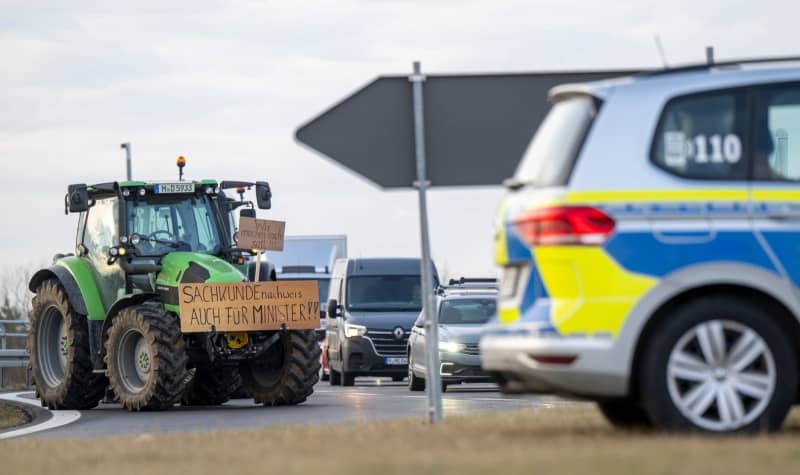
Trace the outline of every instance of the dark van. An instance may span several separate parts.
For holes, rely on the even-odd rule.
[[[353,386],[356,376],[390,376],[395,381],[401,381],[407,376],[407,341],[412,327],[422,307],[422,292],[420,278],[421,264],[419,259],[412,258],[337,259],[331,277],[329,299],[327,306],[328,318],[327,335],[328,357],[331,385]],[[434,266],[434,289],[438,284],[438,276]]]

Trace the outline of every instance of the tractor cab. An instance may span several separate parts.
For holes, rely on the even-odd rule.
[[[230,269],[222,281],[243,280],[248,273],[248,262],[252,250],[239,248],[236,243],[234,213],[237,208],[247,216],[255,216],[253,203],[242,199],[238,201],[227,197],[223,190],[233,188],[242,189],[255,186],[258,204],[263,210],[271,207],[271,193],[267,182],[254,183],[203,180],[175,182],[150,182],[136,181],[114,182],[91,185],[70,185],[67,197],[67,212],[80,212],[75,255],[88,261],[97,279],[108,282],[99,290],[106,309],[123,295],[140,292],[155,292],[158,277],[165,263],[175,256],[202,254],[216,257],[234,265],[243,275],[238,275]]]

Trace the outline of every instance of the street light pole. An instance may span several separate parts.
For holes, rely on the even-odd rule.
[[[428,422],[433,424],[442,420],[441,380],[439,370],[440,364],[438,349],[438,314],[434,308],[435,304],[433,282],[433,266],[430,252],[426,192],[429,183],[426,176],[426,152],[425,148],[423,86],[425,79],[421,72],[420,62],[416,61],[413,65],[413,75],[409,77],[412,87],[416,162],[417,170],[417,180],[414,185],[418,188],[419,196],[420,227],[421,235],[421,281],[424,315],[425,313],[426,388],[428,407]]]
[[[126,142],[121,144],[120,143],[120,148],[125,149],[126,151],[126,159],[127,179],[128,181],[132,180],[132,174],[131,151],[131,142]]]

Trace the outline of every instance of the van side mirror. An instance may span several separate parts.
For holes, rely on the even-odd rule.
[[[327,314],[328,318],[337,318],[340,316],[339,311],[339,307],[338,303],[336,299],[330,299],[327,303]]]
[[[256,218],[256,213],[255,209],[249,208],[244,208],[240,210],[239,217],[242,218]]]
[[[271,202],[272,194],[269,183],[264,181],[256,182],[256,192],[257,204],[260,209],[271,209]]]
[[[89,206],[89,198],[87,185],[83,184],[74,184],[68,186],[68,192],[66,198],[68,212],[82,212],[88,210]]]

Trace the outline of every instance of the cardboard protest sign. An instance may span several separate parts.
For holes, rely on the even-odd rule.
[[[294,330],[320,328],[320,313],[317,282],[313,280],[305,281],[217,283],[189,283],[181,284],[179,290],[179,298],[181,330],[185,333],[218,331],[227,332],[275,330],[284,328]]]
[[[282,251],[284,247],[285,222],[245,217],[240,217],[237,244],[239,248],[249,249],[264,250]]]

